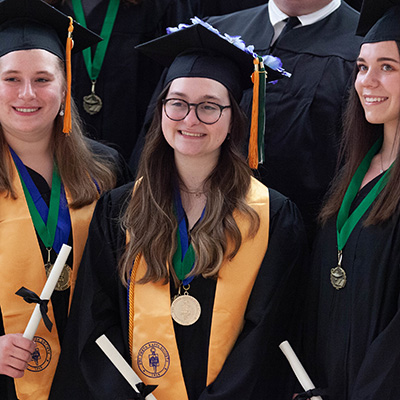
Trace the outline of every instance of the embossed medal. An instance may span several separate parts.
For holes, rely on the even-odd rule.
[[[331,269],[330,278],[330,280],[334,288],[338,290],[344,288],[346,284],[347,280],[346,272],[345,271],[341,266],[342,258],[342,250],[338,251],[338,265],[334,268]]]
[[[189,295],[188,290],[190,286],[189,284],[188,287],[184,287],[185,291],[183,295],[178,294],[173,300],[171,306],[171,315],[175,322],[181,325],[186,326],[193,325],[199,318],[201,314],[201,308],[200,304],[197,299]],[[180,287],[179,290],[180,293]]]
[[[102,101],[100,97],[95,93],[95,87],[96,81],[92,81],[92,90],[90,94],[86,96],[83,97],[83,107],[86,112],[91,115],[97,114],[101,109],[102,107]]]
[[[71,286],[71,281],[72,271],[71,267],[67,264],[65,264],[58,280],[56,284],[55,289],[57,291],[63,291],[67,289]],[[52,264],[50,260],[51,249],[47,248],[48,254],[48,260],[46,264],[45,263],[45,268],[47,279],[54,265],[55,264]]]

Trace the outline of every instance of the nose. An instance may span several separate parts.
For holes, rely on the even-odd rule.
[[[374,70],[370,69],[365,73],[363,74],[358,74],[357,79],[364,87],[376,87],[379,83],[379,81],[377,75]]]
[[[19,94],[19,98],[24,99],[30,99],[35,97],[35,92],[33,87],[31,81],[28,80],[23,82],[20,88]]]
[[[200,122],[195,111],[195,106],[191,105],[190,106],[189,112],[186,116],[184,120],[189,126],[195,125],[200,123]]]

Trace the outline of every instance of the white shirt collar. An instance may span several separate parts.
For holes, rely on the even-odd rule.
[[[309,14],[298,16],[302,26],[309,25],[321,20],[329,15],[339,8],[341,4],[341,0],[333,0],[328,4],[319,10]],[[273,0],[269,0],[269,4],[268,8],[271,25],[275,28],[277,24],[287,18],[289,17],[280,10]],[[283,24],[281,28],[283,30]]]

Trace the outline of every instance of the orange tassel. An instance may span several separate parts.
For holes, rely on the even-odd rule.
[[[74,43],[73,45],[72,33],[74,29],[72,17],[69,17],[70,23],[68,29],[68,34],[66,46],[66,66],[67,86],[67,90],[65,102],[64,118],[63,133],[69,136],[71,129],[72,125],[71,114],[71,84],[72,80],[71,63],[71,53]]]
[[[257,169],[258,165],[258,115],[259,107],[258,103],[259,99],[259,60],[257,56],[254,60],[254,71],[252,75],[253,87],[252,113],[251,118],[251,123],[249,144],[248,153],[248,163],[251,169]]]

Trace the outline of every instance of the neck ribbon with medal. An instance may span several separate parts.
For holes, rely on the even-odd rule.
[[[181,283],[178,290],[178,294],[173,297],[171,305],[171,315],[174,321],[181,325],[188,326],[194,324],[199,318],[201,314],[201,306],[197,299],[189,294],[190,284],[195,276],[186,277],[194,267],[195,259],[195,253],[192,245],[189,241],[188,229],[184,212],[178,188],[175,192],[175,208],[178,222],[177,239],[177,249],[173,258],[173,266],[176,274]],[[205,209],[204,207],[200,220],[204,217]]]
[[[48,277],[53,267],[51,260],[52,249],[58,254],[61,248],[62,244],[67,243],[71,229],[71,223],[69,211],[64,188],[59,175],[56,165],[54,165],[52,179],[52,184],[49,207],[45,202],[22,161],[14,151],[10,147],[10,151],[19,174],[24,193],[33,224],[48,253],[47,261],[44,265]],[[65,264],[55,288],[58,291],[63,291],[69,288],[71,284],[71,267]]]
[[[361,186],[363,180],[368,170],[372,160],[382,146],[383,138],[379,138],[376,142],[370,149],[357,169],[344,196],[342,204],[339,210],[336,224],[337,232],[338,263],[336,267],[331,269],[330,280],[334,288],[338,290],[345,287],[347,280],[346,273],[342,266],[343,250],[352,231],[385,186],[387,184],[392,164],[357,207],[350,215],[350,208]]]
[[[95,92],[95,85],[100,72],[111,35],[112,30],[114,25],[120,2],[120,0],[110,0],[100,35],[104,40],[98,43],[92,60],[91,48],[87,48],[82,51],[85,64],[87,71],[92,83],[91,93],[83,98],[83,107],[86,112],[91,115],[97,114],[102,109],[102,100]],[[72,0],[72,4],[76,19],[83,27],[87,28],[82,4],[82,0]]]

